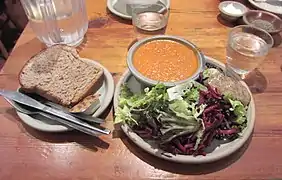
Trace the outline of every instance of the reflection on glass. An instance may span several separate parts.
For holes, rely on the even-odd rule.
[[[169,9],[161,2],[159,1],[153,4],[137,4],[131,5],[132,11],[132,23],[137,37],[135,38],[139,39],[144,38],[148,36],[164,34],[167,26],[169,14]]]
[[[30,23],[30,25],[40,41],[44,43],[48,46],[56,44],[66,44],[74,46],[82,42],[84,36],[87,30],[88,26],[88,22],[86,9],[85,4],[85,0],[21,0],[23,6]]]
[[[227,66],[234,71],[243,77],[256,68],[262,63],[269,51],[269,50],[273,45],[273,39],[270,34],[263,30],[252,26],[242,25],[244,26],[238,26],[232,29],[229,34],[228,38],[227,51]]]

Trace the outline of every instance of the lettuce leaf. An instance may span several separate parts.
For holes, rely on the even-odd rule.
[[[186,101],[182,100],[175,100],[173,103],[169,104],[169,109],[175,113],[177,117],[183,118],[187,120],[192,120],[190,119],[194,120],[194,117],[192,113],[192,109],[188,109],[189,105]]]
[[[206,87],[199,83],[195,81],[192,80],[187,83],[182,83],[184,84],[177,85],[168,89],[167,88],[168,97],[169,101],[178,100],[183,100],[183,98],[187,101],[197,102],[199,98],[199,91],[206,91],[207,89]]]
[[[247,121],[246,114],[247,112],[245,107],[244,106],[240,101],[229,99],[230,104],[231,102],[232,108],[229,110],[233,111],[237,118],[236,121],[237,123],[241,124],[245,123],[246,119]]]
[[[197,107],[196,105],[196,109],[195,107],[193,113],[195,119],[200,120],[202,119],[199,119],[199,116],[203,113],[204,109],[208,106],[205,104],[201,104],[201,105]]]
[[[168,98],[167,91],[166,93],[167,88],[162,84],[158,84],[152,88],[150,88],[152,89],[146,88],[143,93],[133,94],[127,86],[126,84],[122,86],[119,99],[119,105],[115,113],[115,123],[118,123],[125,122],[130,124],[135,123],[133,124],[138,124],[137,119],[136,121],[133,117],[132,110],[137,110],[139,111],[144,110],[150,108],[154,109],[158,108],[162,109],[164,105],[169,103],[167,102],[166,102]]]
[[[122,107],[127,104],[127,102],[133,94],[130,90],[126,84],[122,85],[121,87],[119,99],[119,106]]]
[[[188,103],[187,101],[183,100],[175,100],[174,102],[169,104],[169,109],[174,112],[176,116],[187,120],[198,120],[199,116],[201,115],[204,110],[206,106],[204,104],[198,107],[197,108],[196,103]]]
[[[196,81],[190,81],[193,83],[193,87],[194,87],[199,90],[203,91],[207,91],[209,89],[207,87]]]
[[[190,90],[186,92],[184,96],[185,96],[185,100],[189,102],[189,101],[196,102],[199,100],[199,90],[196,88],[191,88]]]
[[[124,108],[118,107],[115,113],[115,118],[114,122],[115,124],[123,122],[125,122],[130,124],[135,123],[133,124],[138,124],[136,120],[133,118],[129,108],[126,106],[122,107]]]
[[[169,111],[170,109],[173,113],[172,114],[162,113],[160,120],[162,124],[162,128],[160,129],[162,133],[162,139],[161,137],[162,144],[166,143],[179,136],[186,134],[192,133],[198,131],[201,125],[201,120],[199,117],[201,113],[202,113],[204,109],[204,105],[199,107],[196,106],[196,103],[190,104],[187,101],[183,100],[175,100],[170,102],[169,107]]]
[[[197,136],[196,142],[194,146],[194,150],[196,150],[198,147],[202,139],[204,134],[204,130],[205,130],[203,126],[201,126],[201,127],[196,133],[196,138]]]

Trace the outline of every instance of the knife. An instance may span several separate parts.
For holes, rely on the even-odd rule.
[[[14,101],[19,103],[33,108],[38,110],[55,116],[60,118],[55,119],[59,121],[63,124],[69,125],[73,128],[91,135],[97,135],[97,133],[108,134],[106,135],[110,134],[110,130],[106,129],[100,129],[90,125],[91,124],[86,123],[75,117],[62,111],[53,108],[45,105],[34,99],[22,93],[16,91],[0,90],[0,95],[6,98]]]

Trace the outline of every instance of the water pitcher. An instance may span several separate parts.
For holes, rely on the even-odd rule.
[[[29,23],[31,27],[37,36],[39,40],[49,46],[56,44],[66,44],[72,46],[76,46],[81,43],[86,32],[88,27],[88,22],[86,9],[85,4],[85,0],[20,0],[23,6],[30,23]]]

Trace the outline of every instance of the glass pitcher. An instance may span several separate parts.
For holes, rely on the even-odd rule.
[[[56,44],[66,44],[72,46],[76,46],[81,43],[86,32],[88,27],[88,21],[86,9],[85,4],[85,0],[21,0],[22,5],[29,20],[29,24],[37,36],[39,40],[49,46]]]

